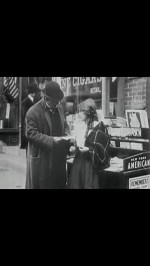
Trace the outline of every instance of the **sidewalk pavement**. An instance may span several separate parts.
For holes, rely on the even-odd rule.
[[[25,188],[26,170],[26,151],[24,150],[20,150],[19,146],[9,146],[3,145],[0,151],[0,189],[23,189]]]

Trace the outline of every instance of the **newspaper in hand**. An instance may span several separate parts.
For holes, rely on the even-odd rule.
[[[76,123],[75,126],[75,136],[77,147],[84,147],[85,145],[85,138],[87,127],[85,123],[80,121],[81,122]]]

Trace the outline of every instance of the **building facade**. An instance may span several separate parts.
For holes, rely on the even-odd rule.
[[[19,145],[19,135],[21,123],[20,119],[21,105],[22,101],[27,95],[27,87],[29,83],[36,82],[39,87],[47,80],[53,80],[57,81],[60,85],[64,93],[65,97],[62,103],[66,116],[78,112],[78,104],[83,100],[87,98],[92,98],[96,101],[97,110],[102,111],[104,117],[112,118],[117,117],[126,118],[126,110],[140,110],[147,109],[148,118],[150,119],[150,77],[120,77],[116,78],[108,77],[52,77],[44,78],[36,77],[22,77],[19,86],[20,93],[18,98],[12,103],[8,104],[3,94],[3,79],[4,78],[0,77],[0,139],[7,143],[9,145]]]
[[[113,114],[119,117],[125,117],[125,110],[141,110],[147,107],[148,117],[150,117],[150,112],[149,108],[150,104],[150,77],[119,77],[112,81],[112,78],[108,77],[98,78],[98,82],[96,82],[96,78],[92,77],[87,79],[83,78],[75,78],[77,77],[69,78],[71,77],[64,78],[58,77],[54,79],[60,84],[62,89],[64,92],[66,97],[72,96],[80,97],[80,99],[85,98],[81,96],[96,98],[94,99],[101,102],[100,108],[103,108],[104,116],[109,116]],[[79,85],[79,91],[74,90],[75,85]],[[114,108],[114,114],[112,111],[112,105]],[[87,92],[85,88],[87,85]]]

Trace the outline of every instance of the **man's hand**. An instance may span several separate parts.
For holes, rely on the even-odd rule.
[[[62,140],[62,138],[60,137],[54,137],[54,140],[55,144],[59,144]]]
[[[76,142],[75,138],[71,137],[69,135],[67,136],[63,136],[62,138],[63,140],[67,140],[70,146],[76,146]]]

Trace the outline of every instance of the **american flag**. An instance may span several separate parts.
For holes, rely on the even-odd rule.
[[[3,92],[7,97],[7,95],[11,97],[13,99],[11,100],[15,100],[18,97],[19,93],[19,91],[17,81],[17,77],[4,77],[3,80],[4,90],[3,88]]]

